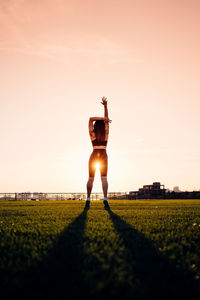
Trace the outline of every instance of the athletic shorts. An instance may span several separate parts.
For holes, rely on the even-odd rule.
[[[97,163],[99,163],[100,167],[100,172],[101,176],[107,176],[107,169],[108,161],[107,154],[105,149],[94,149],[90,157],[89,162],[89,177],[94,177],[95,175],[95,170],[96,172],[95,165]]]

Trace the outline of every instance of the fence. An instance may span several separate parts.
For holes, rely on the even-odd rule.
[[[0,200],[20,200],[31,201],[50,200],[86,200],[87,196],[87,193],[34,193],[27,192],[23,193],[0,193]],[[127,199],[129,194],[125,192],[110,192],[112,193],[108,193],[108,199]],[[91,196],[91,200],[103,200],[103,193],[92,193]]]

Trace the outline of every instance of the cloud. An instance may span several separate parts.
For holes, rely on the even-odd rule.
[[[114,42],[101,37],[96,36],[96,37],[92,36],[88,42],[88,37],[80,40],[79,36],[73,38],[62,44],[57,44],[45,42],[37,41],[38,40],[32,41],[24,37],[20,30],[16,28],[12,31],[16,33],[16,43],[5,43],[7,42],[0,43],[0,50],[5,51],[13,51],[21,53],[27,55],[31,55],[38,56],[64,63],[72,62],[73,60],[77,62],[87,60],[92,64],[97,67],[102,65],[102,61],[106,64],[112,64],[110,65],[121,64],[126,64],[135,63],[133,64],[143,63],[143,60],[134,56],[129,50],[121,46]]]
[[[71,28],[67,21],[67,9],[65,19],[62,14],[61,21],[60,19],[61,9],[65,2],[61,0],[56,1],[47,1],[41,2],[18,0],[6,0],[0,2],[0,22],[1,28],[0,51],[11,51],[21,53],[25,55],[32,55],[42,57],[63,63],[78,62],[85,62],[97,67],[102,65],[102,61],[106,64],[114,65],[121,64],[137,64],[143,63],[143,59],[134,53],[134,49],[130,49],[129,47],[109,38],[105,36],[95,34],[93,29],[84,33],[78,30]]]

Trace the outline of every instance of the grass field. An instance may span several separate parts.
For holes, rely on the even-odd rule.
[[[168,299],[181,299],[188,298],[193,299],[200,296],[200,200],[150,200],[142,201],[114,200],[110,201],[111,211],[105,211],[101,201],[92,201],[90,210],[84,211],[84,201],[44,201],[36,202],[14,201],[0,201],[0,277],[1,299],[14,299],[18,296],[22,299],[76,299],[85,296],[90,299],[153,299],[157,298]]]

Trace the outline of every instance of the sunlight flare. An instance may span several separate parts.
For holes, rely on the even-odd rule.
[[[95,169],[98,170],[100,169],[100,163],[98,162],[96,163],[95,164]]]

